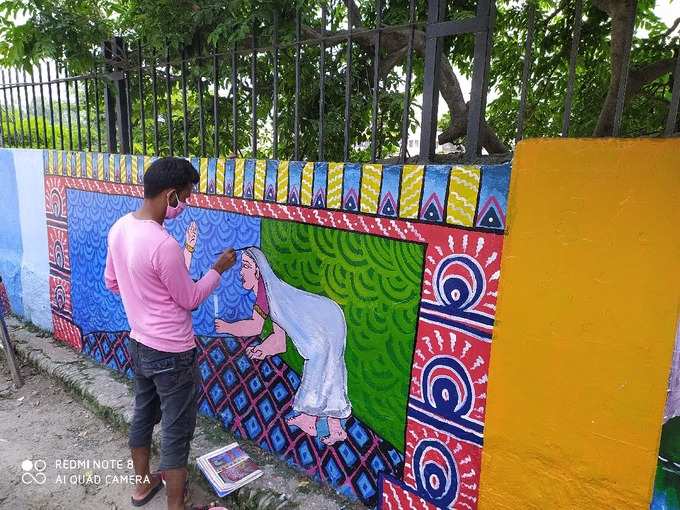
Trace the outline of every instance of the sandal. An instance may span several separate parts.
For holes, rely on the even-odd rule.
[[[144,498],[140,499],[136,499],[131,496],[131,502],[132,506],[139,507],[143,506],[150,502],[156,494],[160,491],[164,484],[162,478],[159,473],[152,473],[152,477],[160,480],[147,494]]]

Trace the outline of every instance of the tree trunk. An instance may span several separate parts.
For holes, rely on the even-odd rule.
[[[441,73],[440,88],[441,94],[449,108],[451,119],[451,125],[437,138],[440,145],[457,140],[466,134],[467,126],[467,106],[458,79],[448,59],[443,54],[440,65]],[[382,45],[388,53],[382,63],[389,63],[390,68],[385,67],[381,69],[381,74],[385,75],[406,56],[406,51],[408,47],[409,28],[401,31],[384,33],[382,37]],[[504,154],[509,150],[485,121],[481,123],[480,144],[491,154]],[[421,30],[416,30],[414,40],[414,51],[424,58],[426,43],[425,33]],[[363,28],[357,6],[353,0],[345,0],[348,7],[352,24],[358,28]],[[372,34],[356,34],[352,37],[367,51],[371,51],[374,39]]]
[[[634,29],[635,5],[635,0],[592,0],[595,6],[610,16],[612,25],[611,32],[610,60],[611,76],[607,94],[601,109],[593,135],[597,137],[611,136],[613,133],[617,99],[620,81],[624,78],[623,73],[624,56],[626,44],[631,37]]]

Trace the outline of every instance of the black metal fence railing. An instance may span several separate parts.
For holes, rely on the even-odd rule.
[[[496,6],[493,0],[478,0],[474,16],[461,19],[447,17],[445,0],[427,0],[427,20],[417,19],[417,0],[409,0],[407,22],[395,26],[383,23],[383,0],[376,0],[374,28],[365,27],[349,8],[345,20],[330,20],[326,6],[320,6],[320,22],[306,24],[297,10],[294,19],[283,19],[281,13],[273,13],[266,26],[254,20],[250,36],[225,50],[191,54],[185,49],[167,48],[162,55],[146,52],[142,41],[129,45],[117,36],[93,50],[91,72],[71,76],[63,62],[43,61],[29,69],[3,69],[0,73],[0,145],[8,146],[166,155],[233,156],[320,160],[331,159],[422,163],[442,160],[447,157],[437,153],[440,96],[451,93],[442,79],[453,72],[443,44],[446,37],[471,37],[471,89],[468,103],[450,115],[465,119],[459,137],[464,153],[453,156],[462,161],[478,161],[492,151],[497,159],[508,159],[511,153],[487,150],[486,106]],[[526,4],[527,25],[519,90],[515,142],[523,139],[529,99],[527,93],[538,23],[535,3]],[[561,136],[569,136],[581,32],[582,0],[572,0],[574,12],[568,56],[568,75],[561,118]],[[676,52],[676,64],[671,74],[672,92],[665,124],[658,134],[669,137],[678,131],[678,104],[680,100],[680,52]],[[618,135],[624,107],[633,31],[627,39],[612,134]],[[393,56],[400,58],[398,85],[387,84],[384,69],[389,63],[394,72]],[[398,124],[397,144],[385,151],[385,123]],[[411,154],[409,134],[419,126],[419,151]],[[359,108],[371,114],[358,124],[354,115]],[[280,26],[284,22],[291,36],[281,39]],[[414,87],[415,72],[420,73],[422,88]],[[417,115],[417,98],[422,98],[421,115]],[[358,98],[357,90],[371,91]]]

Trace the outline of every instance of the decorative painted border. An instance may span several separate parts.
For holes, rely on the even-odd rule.
[[[487,200],[482,204],[478,203],[482,191],[484,167],[469,165],[395,165],[240,159],[188,158],[199,172],[200,178],[196,192],[280,204],[359,213],[367,215],[432,223],[472,227],[486,231],[504,230],[505,212],[497,201]],[[46,150],[46,174],[92,179],[120,184],[142,184],[144,170],[156,158],[149,156],[90,153]]]
[[[337,201],[338,190],[318,192],[318,208],[307,207],[315,197],[314,173],[332,174],[336,183],[339,168],[331,169],[331,164],[307,164],[291,169],[288,162],[252,162],[233,160],[233,181],[237,196],[227,196],[228,166],[225,161],[224,195],[215,194],[223,188],[218,177],[221,160],[199,160],[201,181],[189,204],[199,207],[323,226],[423,244],[426,248],[419,317],[412,369],[405,437],[406,446],[403,482],[398,484],[385,478],[381,487],[368,487],[377,493],[389,490],[390,494],[382,508],[425,508],[472,509],[477,507],[483,439],[487,378],[500,270],[502,235],[494,232],[456,228],[440,222],[430,222],[421,217],[423,200],[410,204],[413,220],[386,217],[372,213],[380,195],[376,193],[378,177],[384,178],[387,169],[366,165],[361,169],[345,163],[343,181],[364,182],[347,196],[357,200],[357,210],[327,210],[329,197]],[[45,157],[45,188],[50,259],[50,284],[55,336],[78,349],[82,349],[82,333],[72,322],[66,207],[66,188],[142,197],[140,173],[146,161],[137,156],[78,154],[47,151]],[[435,166],[422,168],[421,177],[429,172],[448,176],[447,187],[457,173]],[[277,183],[276,200],[259,200],[268,193],[266,183]],[[289,174],[286,179],[267,174],[287,165]],[[421,199],[426,188],[441,197],[429,182],[420,183]],[[303,203],[290,205],[290,198],[298,199]],[[434,205],[449,208],[451,201]],[[279,187],[279,180],[285,180],[287,188]],[[452,197],[449,186],[444,196]],[[291,193],[278,195],[282,189]],[[429,201],[425,212],[435,202]]]
[[[0,278],[0,317],[10,316],[12,312],[11,306],[6,288],[4,284]]]

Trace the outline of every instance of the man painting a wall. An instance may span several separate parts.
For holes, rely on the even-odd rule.
[[[131,501],[134,506],[145,505],[161,489],[163,479],[167,485],[167,504],[169,510],[184,509],[187,460],[196,422],[198,391],[197,353],[190,311],[200,305],[218,287],[222,273],[235,263],[235,252],[231,249],[224,251],[212,268],[197,283],[192,280],[187,269],[187,258],[177,242],[163,227],[164,220],[175,218],[184,210],[194,184],[198,183],[199,175],[188,160],[170,157],[160,159],[151,164],[144,175],[144,202],[138,210],[119,219],[110,230],[104,279],[108,289],[120,294],[131,329],[130,353],[135,372],[135,410],[129,433],[129,440],[135,472],[145,482],[135,486]],[[153,427],[159,421],[162,429],[160,472],[151,474],[148,466]]]

